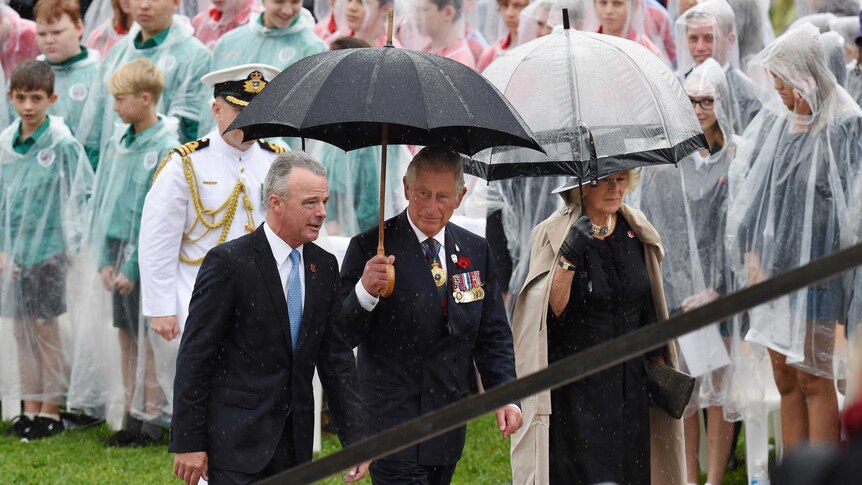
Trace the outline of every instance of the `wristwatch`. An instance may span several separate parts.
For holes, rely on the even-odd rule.
[[[567,271],[575,271],[576,268],[575,265],[570,264],[566,262],[561,259],[558,260],[558,265],[563,269]]]

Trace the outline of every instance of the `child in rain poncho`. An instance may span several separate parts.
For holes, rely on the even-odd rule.
[[[745,132],[746,148],[738,156],[748,172],[729,213],[727,222],[729,253],[740,285],[754,284],[812,261],[838,249],[850,239],[847,192],[862,157],[862,111],[836,82],[824,60],[824,53],[818,29],[808,23],[784,33],[752,60],[752,65],[760,66],[772,75],[775,91]],[[804,440],[837,443],[839,437],[838,410],[833,378],[841,378],[843,373],[840,351],[836,352],[835,339],[845,331],[839,324],[845,317],[845,278],[839,277],[794,293],[752,310],[746,339],[770,348],[776,384],[782,395],[781,411],[784,444],[790,449]]]
[[[518,33],[519,29],[519,23],[521,14],[529,4],[529,0],[498,0],[498,7],[507,31],[505,36],[489,46],[485,49],[477,60],[476,67],[480,73],[503,52],[512,47],[519,45]]]
[[[709,57],[689,73],[684,85],[709,144],[709,153],[694,153],[679,163],[678,167],[666,166],[644,169],[641,208],[660,234],[665,252],[663,267],[665,296],[671,315],[691,310],[733,292],[733,283],[724,243],[725,226],[730,192],[728,175],[733,161],[743,142],[734,131],[734,109],[725,71],[716,60]],[[729,320],[678,338],[683,361],[688,372],[697,378],[695,392],[685,414],[688,479],[692,483],[698,480],[699,411],[707,408],[708,460],[707,483],[722,484],[734,430],[733,424],[724,421],[723,404],[731,339],[738,338]]]
[[[476,61],[469,44],[465,38],[466,32],[463,0],[406,0],[395,7],[404,9],[403,17],[407,19],[399,28],[398,36],[405,48],[427,52],[449,58],[475,69]]]
[[[35,22],[21,18],[19,14],[3,2],[0,6],[0,31],[3,35],[0,39],[0,64],[6,75],[4,81],[8,82],[14,68],[21,62],[28,59],[34,59],[39,53],[35,38]]]
[[[106,57],[111,48],[127,35],[131,28],[134,21],[131,14],[131,0],[98,0],[91,4],[85,15],[84,26],[85,24],[86,47],[99,52],[102,59]]]
[[[121,66],[135,59],[147,58],[159,67],[164,76],[165,88],[159,102],[158,112],[179,119],[181,141],[188,141],[196,138],[201,115],[202,100],[208,98],[205,88],[198,80],[209,71],[210,54],[204,45],[194,37],[188,18],[171,14],[175,8],[172,0],[152,0],[146,3],[147,11],[141,11],[143,2],[132,2],[133,14],[138,20],[128,35],[111,50],[103,61],[99,75],[102,86],[98,93],[94,93],[83,114],[81,134],[87,145],[103,147],[113,136],[116,131],[124,131],[125,127],[114,113],[110,95],[107,90],[112,75]]]
[[[669,67],[671,63],[668,54],[658,47],[647,35],[645,23],[645,0],[585,0],[586,13],[584,24],[584,30],[625,38],[638,43],[645,47],[661,58]]]
[[[74,261],[87,220],[87,204],[93,176],[83,148],[74,138],[61,118],[47,116],[48,107],[57,99],[53,89],[54,72],[44,63],[32,60],[21,63],[12,74],[9,94],[20,118],[0,132],[0,395],[5,399],[24,401],[24,414],[18,417],[8,432],[28,441],[49,437],[63,431],[58,409],[66,393],[68,378],[63,341],[73,337],[73,326],[61,318],[67,311],[67,283],[67,276],[75,271]]]
[[[61,117],[75,136],[80,133],[79,125],[82,119],[81,114],[92,92],[100,90],[98,75],[100,58],[97,51],[91,51],[80,45],[83,27],[80,17],[78,0],[40,0],[36,5],[34,11],[36,19],[37,42],[42,53],[40,60],[45,60],[55,73],[55,91],[58,95],[57,102],[49,109],[50,114]],[[94,167],[97,160],[98,146],[85,147]]]
[[[195,36],[212,51],[219,39],[226,33],[246,24],[256,11],[256,0],[215,0],[209,10],[197,14],[192,20],[192,25],[195,31]]]
[[[373,47],[383,47],[387,41],[387,21],[388,13],[393,7],[393,0],[336,0],[334,13],[337,24],[341,27],[333,33],[324,37],[326,43],[331,45],[334,40],[344,37],[354,37],[362,40]],[[400,43],[393,35],[393,45],[401,47]]]
[[[158,424],[144,423],[131,413],[133,396],[138,396],[145,411],[157,416],[153,408],[162,408],[164,399],[155,377],[153,351],[147,339],[140,310],[140,274],[138,264],[138,239],[144,200],[159,161],[173,148],[179,145],[176,120],[156,113],[156,106],[163,86],[161,71],[148,59],[139,59],[123,66],[115,72],[108,87],[121,120],[128,123],[126,130],[116,133],[105,147],[96,175],[92,200],[92,215],[87,238],[85,279],[75,293],[80,311],[72,315],[80,330],[75,344],[68,400],[73,406],[115,415],[120,408],[125,411],[122,429],[106,440],[109,446],[141,446],[157,443],[163,431]],[[146,353],[147,366],[141,366],[141,376],[136,375],[139,348]]]
[[[682,48],[680,50],[677,76],[683,81],[693,68],[709,58],[716,60],[724,69],[730,96],[725,101],[733,112],[734,133],[742,133],[761,108],[756,85],[739,68],[739,58],[734,12],[726,0],[705,0],[688,10],[678,18],[675,25],[677,42]]]
[[[305,57],[325,51],[327,45],[313,33],[313,19],[309,13],[303,9],[300,0],[263,0],[264,12],[253,16],[247,24],[229,32],[220,39],[213,52],[212,71],[247,63],[264,63],[282,70],[299,60]],[[198,137],[204,136],[215,127],[215,121],[209,107],[213,99],[208,92],[197,99],[202,118]],[[299,144],[291,140],[291,148],[298,148]]]

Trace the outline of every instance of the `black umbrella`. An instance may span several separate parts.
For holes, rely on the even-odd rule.
[[[327,52],[305,58],[291,65],[268,84],[241,113],[226,131],[241,129],[246,140],[268,137],[297,137],[318,139],[347,151],[382,144],[378,254],[384,255],[383,222],[387,144],[441,145],[466,155],[472,155],[486,148],[511,145],[542,151],[528,127],[498,89],[470,68],[450,59],[426,53],[392,47],[392,14],[390,10],[388,45],[381,48],[347,49]],[[394,287],[394,271],[390,266],[390,287],[381,294],[388,297]]]

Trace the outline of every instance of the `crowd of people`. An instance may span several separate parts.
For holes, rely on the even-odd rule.
[[[246,483],[311,459],[311,382],[315,364],[343,444],[353,442],[591,347],[704,304],[860,241],[862,137],[862,14],[858,0],[796,0],[797,19],[779,36],[771,29],[768,0],[490,0],[323,0],[310,11],[298,0],[94,0],[83,12],[78,0],[37,0],[30,19],[0,4],[0,62],[9,97],[0,106],[0,341],[0,397],[5,407],[23,406],[4,433],[28,443],[64,432],[65,411],[106,419],[115,429],[106,446],[130,447],[160,445],[168,427],[177,476],[188,482]],[[629,39],[659,57],[687,95],[709,147],[671,165],[615,173],[578,193],[577,181],[553,176],[523,185],[480,181],[463,173],[459,156],[441,147],[389,146],[385,213],[388,256],[376,254],[380,146],[345,152],[329,144],[292,139],[244,141],[242,132],[225,130],[277,74],[300,59],[329,50],[386,46],[388,13],[395,9],[393,45],[448,57],[480,72],[518,47],[570,24],[571,28]],[[698,483],[701,420],[705,419],[708,485],[721,483],[740,428],[773,381],[780,396],[781,440],[786,451],[807,443],[838,444],[842,439],[840,396],[856,396],[851,349],[856,323],[862,320],[862,271],[823,282],[684,337],[638,359],[497,410],[501,433],[511,440],[514,483]],[[374,483],[449,483],[466,439],[462,427],[370,464]],[[695,389],[680,421],[654,406],[649,388],[650,368],[670,365],[696,377]],[[484,228],[486,240],[449,222],[453,214]],[[392,295],[382,299],[393,264],[398,282]],[[344,479],[355,482],[366,474],[369,464],[359,464]],[[351,240],[336,262],[338,239]]]

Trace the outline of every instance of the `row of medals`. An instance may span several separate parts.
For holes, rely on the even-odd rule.
[[[475,286],[470,289],[464,289],[460,288],[460,278],[456,277],[452,278],[453,288],[453,297],[457,303],[467,303],[479,300],[485,297],[485,292],[481,286]],[[438,288],[446,285],[446,275],[445,271],[438,263],[434,262],[431,272],[436,285]]]

